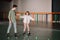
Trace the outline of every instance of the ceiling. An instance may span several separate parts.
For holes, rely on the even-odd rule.
[[[0,2],[3,1],[11,2],[13,0],[0,0]]]

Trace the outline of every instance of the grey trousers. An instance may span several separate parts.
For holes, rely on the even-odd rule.
[[[10,21],[9,23],[9,27],[8,25],[7,33],[9,33],[13,23],[14,28],[14,33],[18,33],[17,32],[16,22],[12,22],[12,24]]]

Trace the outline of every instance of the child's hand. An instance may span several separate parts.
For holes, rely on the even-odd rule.
[[[20,16],[20,14],[16,14],[16,16]]]
[[[35,19],[31,20],[34,21],[35,21]]]
[[[35,19],[31,17],[30,18],[33,22]]]
[[[16,14],[16,19],[19,20],[20,18],[20,14]]]

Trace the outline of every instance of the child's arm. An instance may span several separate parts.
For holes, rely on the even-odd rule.
[[[33,22],[35,19],[31,17],[30,18]]]
[[[20,16],[20,18],[25,18],[22,16]]]
[[[19,14],[16,15],[20,17],[18,18],[22,18],[24,17]]]
[[[24,18],[24,16],[19,16],[19,18]]]

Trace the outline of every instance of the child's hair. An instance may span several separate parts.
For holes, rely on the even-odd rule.
[[[25,13],[25,16],[27,12],[29,16],[30,14],[29,10],[28,12],[27,10]]]
[[[13,9],[15,7],[17,7],[17,5],[13,5]]]

